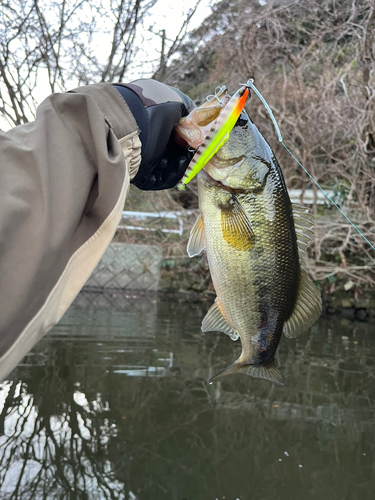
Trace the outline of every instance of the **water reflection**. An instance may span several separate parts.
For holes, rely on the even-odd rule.
[[[207,387],[206,379],[236,358],[241,345],[220,334],[200,334],[200,323],[209,305],[141,298],[83,293],[62,321],[22,362],[0,389],[0,499],[71,498],[145,500],[286,499],[372,499],[374,489],[375,407],[374,368],[375,342],[373,325],[323,317],[303,338],[281,341],[279,361],[287,380],[287,386],[279,388],[238,374]]]

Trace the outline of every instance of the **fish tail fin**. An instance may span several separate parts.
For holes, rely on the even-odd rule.
[[[282,386],[285,384],[285,380],[284,376],[274,360],[267,364],[260,365],[256,365],[246,364],[237,360],[226,368],[217,374],[212,377],[209,381],[211,383],[224,376],[237,373],[243,373],[252,377],[257,378],[261,378],[274,383],[275,385]]]

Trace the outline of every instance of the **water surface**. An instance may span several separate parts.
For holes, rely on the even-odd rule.
[[[34,349],[0,387],[0,499],[63,499],[190,500],[292,500],[296,499],[363,500],[375,498],[375,326],[334,317],[323,317],[306,333],[296,340],[282,339],[279,349],[279,362],[287,380],[285,388],[239,374],[207,386],[207,378],[234,361],[240,352],[240,343],[231,341],[225,334],[200,333],[200,323],[210,303],[190,304],[184,301],[83,292],[59,324]]]

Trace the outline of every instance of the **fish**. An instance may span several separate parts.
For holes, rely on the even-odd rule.
[[[241,339],[242,351],[238,359],[211,378],[212,382],[230,374],[241,373],[280,385],[285,385],[285,378],[275,358],[277,349],[283,333],[287,338],[295,338],[310,327],[320,316],[322,307],[320,293],[302,266],[308,245],[313,235],[314,220],[307,208],[291,202],[280,166],[271,148],[244,110],[231,132],[228,140],[197,175],[199,208],[199,216],[191,231],[187,249],[188,255],[193,258],[205,250],[216,297],[214,303],[202,321],[201,332],[217,331],[225,333],[233,340]],[[207,115],[214,121],[220,113],[220,105],[214,99],[195,109],[178,123],[177,132],[192,148],[197,148],[213,123],[207,123]]]

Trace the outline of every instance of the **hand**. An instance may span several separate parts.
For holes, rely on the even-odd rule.
[[[128,105],[137,123],[140,133],[140,138],[142,145],[141,155],[142,159],[138,172],[132,181],[140,190],[159,190],[174,187],[182,177],[194,153],[187,149],[188,145],[173,132],[182,116],[186,116],[195,106],[194,102],[180,91],[155,80],[147,79],[141,79],[127,84],[114,84],[115,88],[120,92]]]

